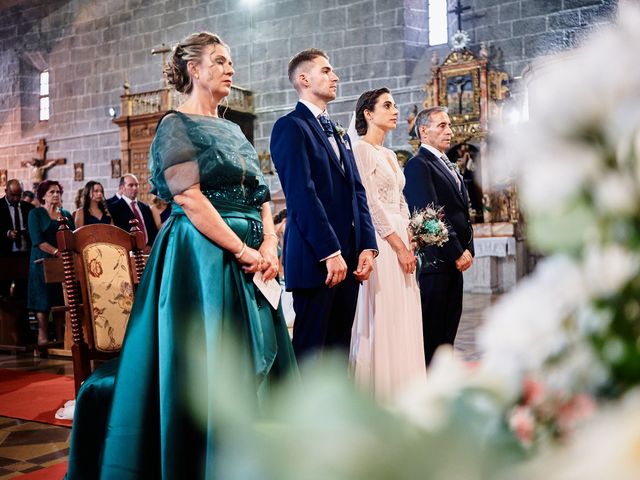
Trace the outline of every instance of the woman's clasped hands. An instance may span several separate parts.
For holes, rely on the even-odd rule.
[[[275,278],[278,272],[277,241],[265,238],[258,250],[250,247],[246,246],[237,259],[243,265],[242,268],[245,273],[250,273],[263,272],[263,281],[268,281]]]

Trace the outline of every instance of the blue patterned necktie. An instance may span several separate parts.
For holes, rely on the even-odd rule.
[[[319,120],[324,130],[326,135],[330,138],[334,136],[334,128],[333,124],[327,115],[323,114],[322,114],[318,116],[318,120]]]

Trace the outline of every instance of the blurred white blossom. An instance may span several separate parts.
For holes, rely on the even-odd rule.
[[[549,480],[601,480],[605,479],[626,480],[637,480],[640,476],[640,410],[638,406],[640,396],[636,390],[618,405],[613,405],[593,418],[570,438],[567,447],[546,451],[530,465],[521,470],[521,474],[512,476],[512,478],[534,480],[542,478]]]
[[[640,266],[640,256],[636,253],[617,245],[612,245],[602,248],[591,246],[587,248],[584,257],[583,271],[584,275],[584,285],[591,298],[607,297],[617,292],[638,274]]]

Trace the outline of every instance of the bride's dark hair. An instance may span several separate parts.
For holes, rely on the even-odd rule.
[[[362,136],[366,134],[368,129],[365,114],[365,110],[373,111],[378,98],[385,93],[390,93],[389,89],[385,87],[378,89],[364,92],[359,98],[356,104],[355,117],[355,127],[359,136]]]
[[[189,94],[193,87],[193,83],[186,64],[190,61],[200,62],[203,53],[205,48],[210,45],[221,45],[227,48],[229,47],[216,35],[205,31],[196,33],[190,35],[180,42],[174,47],[164,68],[164,73],[169,84],[173,86],[179,93]]]

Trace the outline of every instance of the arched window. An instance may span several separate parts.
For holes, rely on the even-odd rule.
[[[49,86],[49,72],[50,71],[46,70],[40,73],[40,86],[39,91],[40,95],[39,106],[39,117],[40,121],[47,121],[50,116],[50,109]]]
[[[447,0],[428,0],[428,13],[429,45],[438,45],[447,43],[448,39],[447,10]]]

